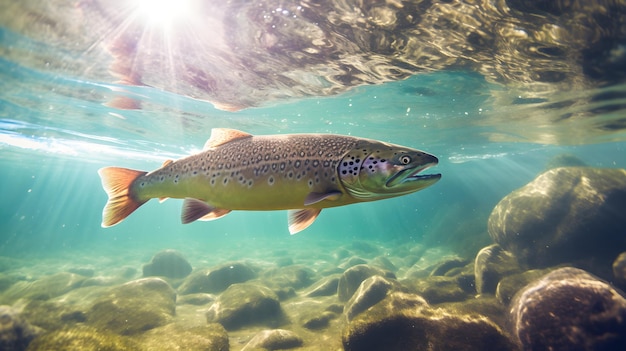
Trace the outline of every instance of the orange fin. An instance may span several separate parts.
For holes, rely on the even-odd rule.
[[[233,129],[221,128],[213,128],[211,132],[211,136],[207,141],[204,146],[204,150],[212,149],[232,141],[240,139],[252,137],[252,135],[248,133],[241,131]]]
[[[226,215],[231,212],[231,210],[225,209],[215,208],[211,206],[205,202],[197,199],[191,198],[185,198],[183,205],[183,209],[181,215],[181,220],[183,224],[190,223],[197,220],[208,221],[217,219]]]
[[[289,231],[291,235],[295,234],[305,229],[313,223],[321,211],[321,209],[302,209],[298,210],[288,210],[288,217]]]
[[[102,181],[102,185],[109,198],[103,210],[102,227],[109,227],[119,223],[147,201],[141,201],[134,199],[129,190],[132,183],[139,177],[147,174],[147,172],[115,167],[105,167],[98,171]]]

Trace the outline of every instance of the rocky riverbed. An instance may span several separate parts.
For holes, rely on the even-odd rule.
[[[65,257],[31,259],[2,257],[0,265],[0,350],[459,350],[540,350],[544,349],[593,350],[626,349],[626,299],[622,291],[626,281],[626,217],[626,170],[583,167],[557,167],[537,176],[535,180],[506,196],[494,209],[484,232],[494,241],[471,257],[463,257],[445,247],[428,247],[416,242],[335,241],[307,239],[307,245],[293,245],[288,239],[263,246],[253,241],[244,241],[226,250],[212,251],[189,244],[188,248],[132,250],[113,256],[71,252]]]

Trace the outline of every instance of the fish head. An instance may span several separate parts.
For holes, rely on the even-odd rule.
[[[441,174],[419,174],[424,170],[438,164],[438,158],[423,151],[397,145],[367,140],[361,142],[352,150],[345,155],[339,165],[338,170],[341,181],[349,194],[360,201],[370,201],[404,195],[421,190],[435,183],[441,178]]]

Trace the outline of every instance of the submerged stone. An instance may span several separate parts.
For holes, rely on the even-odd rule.
[[[476,284],[476,291],[480,294],[488,293],[495,294],[498,282],[504,277],[516,273],[520,272],[521,268],[512,254],[503,249],[497,244],[493,244],[480,250],[475,259],[474,271]]]
[[[143,350],[173,350],[196,351],[229,351],[229,341],[227,332],[219,323],[213,323],[205,325],[189,327],[187,328],[175,323],[171,323],[164,326],[153,329],[141,335],[138,340]]]
[[[565,263],[578,262],[590,268],[595,268],[585,261],[591,261],[602,267],[609,267],[613,260],[626,246],[626,236],[621,235],[626,224],[626,169],[601,169],[586,167],[561,167],[547,171],[528,184],[503,198],[495,207],[490,216],[488,223],[489,233],[493,240],[506,250],[512,252],[522,263],[532,268],[541,268]]]
[[[306,267],[297,265],[292,265],[290,266],[277,268],[266,271],[263,275],[263,279],[266,284],[274,288],[290,288],[297,290],[306,287],[310,285],[315,274],[312,270]]]
[[[143,278],[113,288],[104,296],[97,299],[87,313],[87,323],[101,330],[106,330],[123,335],[130,335],[144,332],[153,328],[167,324],[171,321],[175,313],[176,293],[168,283],[159,278]]]
[[[342,336],[343,346],[346,351],[379,350],[394,351],[417,350],[448,350],[462,351],[467,350],[498,351],[515,349],[513,344],[498,327],[486,318],[478,315],[453,315],[443,309],[433,309],[420,296],[399,292],[392,292],[381,301],[357,316],[350,322],[344,330]]]
[[[28,351],[74,350],[89,351],[132,351],[141,350],[141,347],[136,343],[128,338],[106,331],[83,325],[54,331],[45,334],[35,339],[28,347]]]
[[[331,275],[323,278],[314,284],[310,291],[304,295],[308,297],[329,296],[333,295],[337,293],[337,288],[340,277],[339,273],[334,275]]]
[[[524,350],[626,350],[626,300],[622,293],[596,277],[580,269],[567,267],[554,271],[524,287],[516,296],[511,305],[511,317],[512,332],[518,339]]]
[[[342,275],[339,281],[337,290],[339,301],[344,302],[349,300],[350,298],[358,288],[362,281],[363,281],[369,277],[376,275],[395,279],[395,276],[392,272],[384,271],[378,268],[361,264],[348,268]]]
[[[3,293],[2,300],[5,303],[12,303],[21,298],[28,299],[47,300],[64,294],[81,286],[86,277],[77,274],[66,272],[61,272],[55,274],[43,277],[33,282],[19,281],[14,284]]]
[[[446,273],[455,268],[464,267],[468,262],[467,260],[456,257],[450,258],[442,261],[436,264],[432,269],[429,275],[432,276],[442,276],[446,275]]]
[[[280,329],[274,329],[272,330],[264,330],[255,335],[244,347],[241,351],[264,350],[281,350],[299,347],[303,344],[303,339],[293,332],[288,330]]]
[[[160,276],[177,279],[178,278],[183,278],[190,274],[192,270],[192,268],[190,264],[182,254],[178,251],[169,249],[170,250],[164,250],[157,253],[152,257],[151,262],[143,266],[143,277],[154,276]]]
[[[203,293],[219,293],[225,290],[233,284],[245,282],[254,278],[258,275],[251,266],[244,262],[229,262],[213,267],[209,269],[205,269],[195,272],[185,279],[185,280],[178,289],[180,294]]]
[[[357,290],[346,304],[344,308],[344,313],[348,320],[352,320],[355,316],[376,304],[387,296],[387,294],[395,288],[399,289],[399,284],[393,280],[393,282],[380,276],[376,275],[366,279],[362,282]]]
[[[206,314],[208,322],[216,322],[221,324],[228,330],[232,330],[239,329],[248,325],[264,325],[272,327],[279,325],[282,321],[283,316],[278,296],[270,289],[264,286],[250,283],[241,283],[232,285],[221,294],[216,301],[209,309]]]

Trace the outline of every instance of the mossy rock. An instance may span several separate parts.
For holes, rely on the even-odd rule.
[[[42,335],[34,339],[28,346],[27,351],[43,351],[66,350],[97,351],[134,351],[141,350],[141,347],[136,343],[128,338],[113,333],[82,325],[60,330],[53,331]]]
[[[176,293],[168,283],[159,278],[142,278],[111,289],[109,294],[98,299],[87,313],[87,323],[95,327],[124,335],[130,335],[144,332],[153,328],[167,324],[171,321],[175,313]]]
[[[501,330],[500,328],[486,318],[481,316],[452,314],[443,309],[433,309],[419,296],[398,292],[393,292],[380,302],[357,316],[344,329],[342,338],[345,351],[380,350],[394,351],[415,350],[444,350],[448,351],[481,350],[487,351],[516,350],[515,346]]]
[[[3,303],[12,303],[21,298],[33,300],[47,300],[64,294],[81,286],[86,277],[77,274],[65,272],[62,272],[47,276],[45,276],[33,282],[20,281],[14,284],[3,293],[2,298]]]
[[[164,250],[157,253],[153,256],[151,262],[143,266],[143,277],[154,276],[160,276],[177,279],[178,278],[183,278],[187,276],[191,273],[192,269],[191,265],[183,255],[176,250],[167,249],[169,250]]]
[[[204,293],[219,293],[225,290],[233,284],[246,282],[256,277],[257,275],[254,269],[248,264],[244,262],[229,262],[211,268],[194,272],[188,276],[178,289],[181,294]]]
[[[313,281],[312,279],[315,274],[312,270],[306,267],[297,265],[292,265],[290,266],[277,268],[266,271],[263,275],[263,279],[270,287],[277,288],[292,288],[296,290],[309,286]]]
[[[226,331],[220,324],[215,323],[199,326],[195,326],[187,328],[174,323],[155,328],[139,336],[137,340],[145,350],[174,350],[197,351],[229,351],[229,339]]]
[[[274,327],[282,323],[283,315],[278,296],[270,289],[264,286],[250,283],[242,283],[232,285],[218,297],[217,301],[213,304],[207,313],[207,320],[210,322],[216,322],[221,324],[228,330],[232,330],[239,329],[248,325],[263,325]]]

